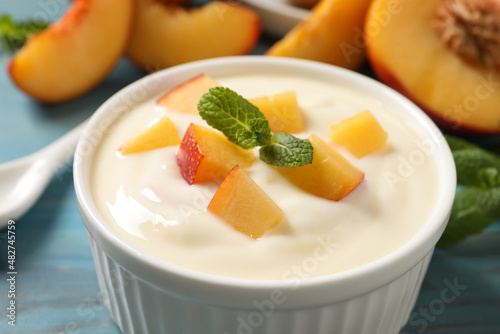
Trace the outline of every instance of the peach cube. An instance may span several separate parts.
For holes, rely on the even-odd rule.
[[[170,118],[165,116],[137,136],[121,146],[118,150],[123,155],[133,154],[165,147],[179,145],[180,139],[173,123]]]
[[[339,123],[332,126],[328,134],[328,138],[335,143],[345,147],[354,155],[358,158],[360,158],[372,153],[386,145],[388,135],[370,111],[367,110],[350,118],[344,120]]]
[[[208,210],[221,218],[237,230],[255,239],[261,237],[268,230],[276,226],[284,217],[284,213],[276,204],[252,179],[240,166],[235,166],[226,177],[222,183],[208,206]]]
[[[198,114],[199,112],[197,107],[199,100],[203,94],[207,93],[209,89],[220,85],[213,79],[204,73],[190,79],[169,91],[157,100],[157,105],[165,107],[170,110],[188,114]]]
[[[264,114],[268,121],[270,127],[273,132],[279,132],[298,133],[305,130],[305,121],[301,110],[298,104],[295,92],[290,91],[270,96],[260,97],[248,100],[253,104],[258,107],[260,111]]]
[[[316,135],[312,134],[309,139],[314,149],[314,158],[311,164],[299,167],[276,167],[279,172],[298,187],[311,194],[330,200],[339,201],[356,188],[364,178],[364,173],[354,166],[350,162],[327,143]]]
[[[181,173],[185,180],[190,184],[212,181],[223,179],[234,166],[238,164],[245,168],[251,166],[255,159],[254,151],[246,150],[229,141],[221,132],[196,124],[191,124],[188,128],[182,140],[176,157],[177,163],[181,169]]]

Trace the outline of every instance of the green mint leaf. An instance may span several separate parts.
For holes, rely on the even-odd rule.
[[[260,148],[259,154],[261,160],[268,164],[283,167],[294,167],[303,166],[312,163],[313,155],[313,148],[309,140],[297,138],[287,133],[276,133],[272,135],[270,143]]]
[[[447,139],[453,154],[457,171],[457,183],[466,186],[472,186],[484,188],[500,186],[500,157],[492,153],[478,147],[464,140],[457,138],[448,136]]]
[[[0,18],[0,42],[4,48],[8,51],[13,52],[21,48],[25,43],[30,36],[40,31],[45,29],[49,25],[47,22],[37,21],[26,21],[17,23],[13,21],[9,15],[2,15]]]
[[[258,108],[232,90],[222,87],[214,87],[201,97],[198,105],[198,109],[201,116],[210,126],[223,132],[230,141],[246,149],[260,146],[260,159],[267,164],[286,167],[296,167],[311,164],[313,156],[313,148],[308,139],[300,139],[286,133],[277,133],[272,135],[267,119]]]
[[[454,151],[465,149],[473,149],[477,148],[475,145],[463,139],[456,137],[448,135],[445,135],[446,140],[451,150]]]
[[[201,97],[198,105],[198,109],[201,116],[210,126],[223,132],[230,141],[246,149],[248,149],[260,146],[266,137],[266,133],[270,133],[268,122],[262,113],[252,104],[232,90],[222,87],[214,87]]]
[[[461,190],[457,192],[453,206],[449,222],[443,235],[438,243],[438,247],[447,247],[455,245],[470,235],[478,233],[498,219],[500,218],[500,156],[479,147],[463,139],[451,136],[446,136],[447,141],[452,151],[457,171],[457,180],[458,184],[464,186]]]
[[[500,159],[495,158],[494,156],[478,148],[474,149],[464,149],[453,152],[453,155],[457,171],[457,182],[462,185],[469,186],[476,186],[485,188],[495,186],[500,186]]]
[[[483,189],[476,187],[466,187],[457,193],[453,205],[449,222],[444,232],[437,245],[439,247],[449,247],[458,243],[470,235],[478,233],[493,223],[500,215],[500,187],[488,189]]]
[[[268,121],[265,119],[257,118],[259,119],[254,119],[250,121],[250,128],[253,133],[256,134],[256,138],[258,145],[259,146],[263,146],[269,144],[271,141],[271,137],[272,137],[270,128],[269,127]]]

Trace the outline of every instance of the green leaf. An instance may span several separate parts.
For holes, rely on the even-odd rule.
[[[448,135],[445,135],[446,140],[451,150],[454,151],[464,149],[476,149],[477,147],[473,144],[463,139],[456,137]]]
[[[286,167],[294,167],[303,166],[312,163],[313,155],[313,148],[309,140],[297,138],[287,133],[277,133],[272,135],[271,143],[262,147],[259,152],[260,159],[266,163],[272,165]]]
[[[22,47],[30,36],[40,31],[45,29],[49,24],[48,22],[36,21],[37,20],[30,21],[26,21],[17,23],[13,21],[9,15],[2,15],[0,18],[0,42],[5,49],[9,51],[13,52]]]
[[[222,87],[216,87],[210,89],[208,93],[204,94],[200,99],[198,106],[199,112],[201,116],[210,126],[223,132],[230,141],[246,149],[253,148],[259,146],[260,137],[262,132],[270,131],[267,121],[262,113],[252,104],[232,90]],[[255,120],[261,120],[258,124]]]
[[[486,215],[496,218],[500,217],[500,187],[495,187],[488,189],[482,189],[477,198],[477,204],[481,211]]]
[[[464,140],[448,136],[447,139],[453,154],[457,171],[457,182],[462,185],[480,187],[484,188],[500,186],[500,157],[476,146]]]
[[[453,205],[449,222],[444,233],[436,246],[443,247],[449,247],[458,243],[470,235],[478,233],[493,223],[500,214],[500,187],[488,189],[483,189],[476,187],[466,187],[457,193]]]
[[[254,119],[250,121],[250,128],[252,132],[256,134],[256,138],[258,145],[259,146],[263,146],[269,144],[271,141],[271,131],[269,127],[268,121],[265,119],[257,118],[259,119]]]
[[[449,222],[445,230],[443,235],[437,245],[441,247],[446,247],[455,245],[470,235],[478,233],[491,224],[500,218],[500,156],[479,147],[463,139],[451,136],[446,136],[447,141],[452,151],[457,171],[457,183],[463,186],[461,191],[457,192],[453,205]]]
[[[313,154],[313,148],[308,139],[300,139],[286,133],[277,133],[272,135],[266,118],[258,108],[232,90],[222,87],[214,87],[201,97],[198,105],[198,109],[201,116],[210,126],[223,132],[230,141],[246,149],[261,146],[260,153],[260,159],[266,163],[277,166],[290,167],[303,166],[312,162]]]
[[[462,185],[469,186],[476,186],[485,188],[495,186],[500,186],[500,161],[492,155],[485,152],[479,149],[466,149],[453,152],[453,154],[457,170],[457,182]]]

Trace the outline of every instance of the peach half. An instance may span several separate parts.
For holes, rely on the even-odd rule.
[[[124,51],[128,38],[132,22],[133,0],[75,0],[63,17],[43,31],[30,38],[21,50],[15,54],[8,66],[8,71],[12,79],[18,87],[32,97],[42,102],[51,103],[62,102],[76,97],[91,89],[107,76]]]
[[[428,113],[438,125],[447,130],[480,134],[491,134],[500,133],[500,25],[500,2],[492,0],[422,0],[418,1],[406,0],[375,0],[370,7],[365,26],[366,43],[369,60],[379,79],[412,100]]]
[[[234,2],[210,2],[201,7],[188,9],[178,6],[166,5],[160,1],[150,0],[136,0],[136,12],[134,26],[126,52],[129,58],[139,66],[148,70],[156,70],[191,61],[222,56],[242,55],[251,51],[257,42],[260,35],[260,20],[255,12]]]

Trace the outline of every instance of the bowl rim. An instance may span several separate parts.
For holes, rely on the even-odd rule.
[[[438,128],[424,112],[408,99],[380,82],[353,71],[326,64],[308,60],[262,56],[238,56],[207,59],[179,65],[153,73],[134,82],[117,92],[100,106],[91,118],[78,143],[74,159],[74,183],[76,196],[81,215],[91,238],[95,240],[98,248],[115,262],[141,279],[173,295],[223,306],[252,308],[251,301],[267,299],[275,291],[287,291],[287,298],[281,307],[290,308],[321,305],[347,299],[367,293],[398,278],[422,261],[433,250],[447,223],[456,190],[456,178],[454,161],[446,141]],[[120,102],[142,87],[192,73],[214,70],[239,71],[251,67],[280,69],[300,73],[321,73],[326,77],[342,80],[369,90],[370,94],[378,94],[387,100],[403,106],[420,126],[425,129],[437,144],[437,152],[434,156],[440,175],[439,181],[441,191],[438,196],[436,206],[427,224],[406,244],[378,260],[343,272],[297,280],[256,280],[226,277],[203,273],[172,264],[150,255],[125,241],[105,221],[93,203],[86,180],[88,160],[93,156],[93,150],[97,145],[92,143],[92,139],[103,123],[109,124],[129,109],[120,107]],[[110,122],[108,118],[110,113],[115,113],[115,118]],[[152,96],[152,91],[143,101]]]

